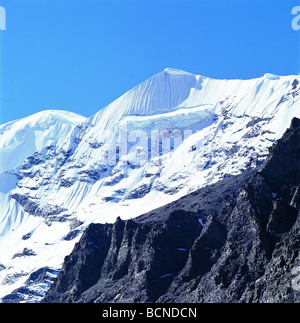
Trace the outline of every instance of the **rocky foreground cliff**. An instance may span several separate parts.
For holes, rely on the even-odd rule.
[[[42,302],[112,302],[239,302],[254,303],[259,302],[300,303],[300,120],[294,118],[289,128],[270,150],[269,156],[263,165],[204,188],[184,197],[177,201],[131,220],[124,221],[119,218],[114,224],[92,224],[88,227],[70,255],[66,257],[61,271],[48,291]]]

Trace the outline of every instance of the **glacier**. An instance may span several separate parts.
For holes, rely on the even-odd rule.
[[[202,187],[240,173],[263,162],[275,140],[279,139],[288,127],[293,117],[300,117],[300,75],[280,76],[269,74],[251,80],[218,80],[171,68],[167,68],[134,88],[89,118],[65,111],[54,110],[46,111],[0,126],[0,299],[12,294],[17,296],[18,302],[37,302],[42,298],[50,284],[32,280],[33,274],[48,267],[48,279],[59,272],[65,256],[70,253],[86,227],[91,223],[113,223],[119,215],[122,219],[130,219],[173,201]]]

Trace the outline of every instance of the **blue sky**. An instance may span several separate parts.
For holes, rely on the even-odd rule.
[[[0,0],[0,5],[6,9],[6,31],[0,31],[0,81],[1,85],[0,100],[0,124],[23,117],[45,109],[60,109],[72,111],[89,117],[139,83],[168,67],[182,69],[193,73],[215,78],[248,78],[259,77],[268,72],[281,75],[300,74],[300,31],[294,31],[291,26],[293,17],[291,13],[293,7],[300,4],[299,0],[114,0]]]

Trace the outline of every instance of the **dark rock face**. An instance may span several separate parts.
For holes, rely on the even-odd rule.
[[[15,290],[10,294],[7,295],[2,299],[2,303],[19,303],[29,301],[33,301],[38,298],[42,297],[44,293],[43,293],[42,289],[36,288],[39,285],[46,285],[50,286],[51,282],[53,282],[54,278],[57,274],[57,271],[48,267],[42,267],[36,271],[31,274],[23,286]]]
[[[201,230],[201,226],[194,214],[183,211],[174,212],[164,221],[158,221],[154,223],[138,223],[134,221],[123,221],[119,219],[112,225],[93,224],[86,230],[81,239],[76,245],[71,255],[66,258],[62,269],[63,273],[59,274],[55,282],[43,302],[108,302],[112,301],[133,302],[154,302],[167,290],[173,279],[183,267],[187,260],[189,251]],[[106,292],[100,293],[99,289]]]
[[[11,197],[17,201],[24,209],[27,212],[32,215],[37,216],[43,217],[45,218],[50,217],[54,215],[57,215],[67,210],[56,205],[51,205],[49,204],[45,207],[40,207],[39,203],[34,200],[33,198],[19,194],[15,193],[16,194],[11,194]]]
[[[19,257],[30,256],[34,256],[36,255],[34,251],[32,249],[24,248],[22,252],[18,253],[17,253],[11,258],[13,259]]]
[[[300,283],[297,275],[300,271],[300,121],[294,118],[291,126],[280,140],[274,144],[267,160],[261,167],[204,188],[170,204],[129,221],[118,220],[113,224],[92,224],[85,232],[71,254],[66,258],[62,269],[42,302],[222,302],[229,303],[234,302],[261,303],[265,302],[300,303]]]
[[[292,185],[295,186],[299,185],[300,181],[300,134],[299,130],[300,124],[300,120],[295,118],[292,121],[291,126],[285,133],[283,137],[276,142],[274,146],[270,150],[270,154],[262,173],[263,176],[270,187],[275,193],[282,188],[282,186]]]

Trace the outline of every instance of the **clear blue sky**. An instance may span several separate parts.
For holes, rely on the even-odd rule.
[[[259,77],[268,72],[281,75],[300,74],[300,31],[294,31],[291,27],[292,16],[291,12],[293,7],[300,4],[300,0],[116,0],[0,0],[0,5],[6,9],[7,31],[0,31],[1,76],[0,109],[0,124],[26,116],[45,109],[62,109],[72,111],[85,116],[90,116],[139,83],[168,67],[182,69],[193,73],[215,78],[248,78]]]

